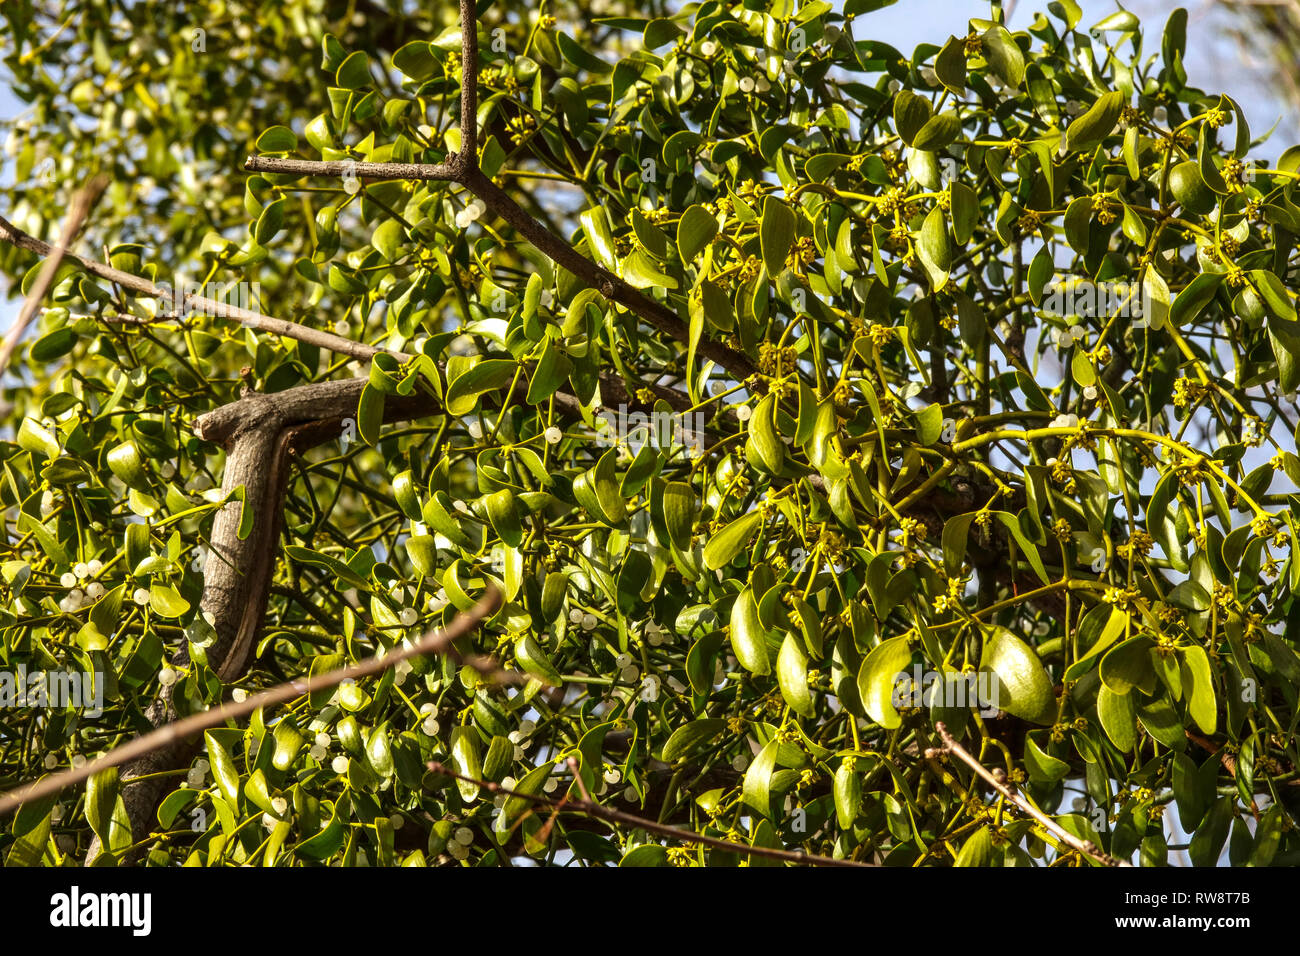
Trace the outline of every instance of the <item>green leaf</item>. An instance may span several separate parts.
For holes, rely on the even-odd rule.
[[[951,35],[936,57],[935,72],[943,86],[957,97],[964,97],[967,72],[964,39]]]
[[[530,381],[526,401],[532,405],[540,405],[548,400],[568,378],[573,370],[573,363],[565,352],[554,343],[548,342]]]
[[[607,213],[604,207],[595,207],[583,211],[579,216],[588,245],[597,263],[611,272],[618,273],[620,264]]]
[[[181,596],[172,585],[156,583],[149,588],[150,598],[150,608],[161,617],[172,619],[182,617],[190,608],[190,603]]]
[[[711,571],[715,571],[727,565],[744,548],[751,537],[758,531],[762,521],[761,513],[754,511],[741,516],[733,521],[708,541],[703,550],[704,565]]]
[[[937,205],[927,215],[922,227],[917,249],[922,264],[926,271],[934,291],[941,291],[947,285],[952,259],[952,252],[948,234],[947,222],[943,211]]]
[[[987,867],[992,865],[996,854],[994,849],[991,829],[987,825],[979,828],[967,839],[958,853],[953,863],[953,867]]]
[[[767,648],[767,633],[760,620],[757,604],[751,588],[747,585],[736,598],[732,606],[730,621],[729,637],[735,657],[747,670],[756,675],[769,673],[772,668]]]
[[[615,461],[617,457],[617,449],[610,449],[600,458],[595,466],[578,476],[573,482],[573,492],[580,505],[592,515],[607,524],[618,527],[626,520],[626,506],[615,475]]]
[[[995,25],[989,27],[982,36],[982,43],[984,55],[989,64],[1008,86],[1014,89],[1020,87],[1025,75],[1025,63],[1023,54],[1010,33],[1002,26]]]
[[[357,416],[357,430],[362,440],[371,445],[378,441],[384,417],[385,393],[369,382],[363,388],[359,400]]]
[[[106,457],[110,470],[129,487],[140,489],[148,489],[148,482],[144,471],[142,457],[136,442],[128,440],[116,446],[109,451]]]
[[[205,731],[204,736],[208,758],[213,775],[223,797],[231,807],[238,807],[241,789],[238,772],[228,750],[211,731]]]
[[[1052,682],[1034,650],[1004,627],[994,627],[985,639],[982,651],[980,669],[991,673],[995,679],[993,687],[993,701],[999,709],[1033,723],[1049,724],[1053,722],[1056,712],[1056,703]]]
[[[683,262],[690,263],[714,238],[718,232],[718,222],[715,216],[699,204],[693,204],[683,213],[678,225],[676,240],[677,248]]]
[[[298,144],[297,136],[288,127],[277,125],[269,128],[259,135],[255,144],[257,150],[264,153],[277,152],[289,152],[295,150]]]
[[[953,226],[953,238],[958,245],[965,245],[973,236],[979,217],[979,207],[978,198],[974,190],[962,183],[955,182],[950,185],[950,208]]]
[[[763,260],[769,276],[774,278],[784,271],[786,261],[794,241],[796,220],[794,212],[782,201],[772,196],[767,196],[764,201],[760,230],[760,242]]]
[[[477,731],[470,727],[461,726],[453,728],[450,756],[452,768],[463,777],[482,779],[482,769]],[[456,785],[462,799],[472,803],[478,796],[480,788],[477,783],[457,778]]]
[[[1124,753],[1131,752],[1136,742],[1136,708],[1133,694],[1117,694],[1104,685],[1098,689],[1097,705],[1099,719],[1105,732],[1117,749]]]
[[[770,788],[779,745],[778,740],[772,739],[763,746],[747,769],[742,784],[742,798],[745,805],[761,816],[766,817],[771,816],[770,801]]]
[[[86,818],[93,831],[105,845],[109,842],[109,832],[114,810],[118,801],[119,787],[118,768],[112,767],[94,774],[88,781],[86,791]]]
[[[468,414],[475,408],[482,394],[509,385],[519,367],[515,361],[507,359],[485,359],[477,363],[450,382],[447,389],[446,406],[450,414],[459,416]]]
[[[1086,150],[1095,147],[1114,130],[1124,106],[1126,98],[1122,92],[1113,91],[1098,98],[1088,110],[1073,121],[1067,129],[1065,141],[1069,150]]]
[[[380,223],[373,232],[371,238],[371,243],[389,263],[396,261],[398,248],[405,240],[405,232],[400,222],[394,219],[387,219]]]
[[[346,57],[339,67],[336,73],[336,82],[339,87],[349,90],[357,90],[370,84],[369,61],[365,51],[356,51]]]
[[[777,676],[782,695],[793,711],[805,717],[812,717],[814,713],[814,705],[807,678],[808,660],[798,640],[792,633],[787,633],[777,658]]]
[[[722,718],[701,718],[687,723],[677,728],[670,736],[664,745],[660,758],[666,763],[674,763],[681,758],[692,755],[723,736],[727,724]]]
[[[900,90],[895,95],[893,115],[896,130],[905,143],[912,145],[917,135],[931,118],[932,110],[928,99],[906,90]]]
[[[1202,732],[1208,735],[1216,734],[1217,727],[1217,705],[1211,667],[1206,651],[1200,645],[1194,644],[1182,648],[1181,663],[1184,697],[1188,702],[1189,714]]]
[[[695,508],[695,495],[690,486],[684,482],[669,482],[664,488],[662,501],[664,514],[664,521],[672,545],[679,550],[684,552],[689,550],[692,537]]]
[[[16,436],[17,442],[21,448],[30,452],[42,454],[51,459],[57,458],[60,453],[60,446],[53,433],[40,424],[34,418],[24,418],[20,425]]]
[[[1155,675],[1151,666],[1149,652],[1153,644],[1151,638],[1141,635],[1117,644],[1102,657],[1100,665],[1100,676],[1103,683],[1113,694],[1127,695],[1135,687],[1149,693],[1155,687]]]
[[[962,125],[959,117],[950,111],[932,116],[916,134],[911,145],[915,150],[935,152],[951,144],[961,135]]]
[[[392,59],[394,67],[407,77],[416,80],[423,80],[433,75],[438,69],[438,58],[434,55],[431,45],[426,41],[414,40],[404,45],[394,52]]]
[[[1175,326],[1182,326],[1194,320],[1213,299],[1224,278],[1223,273],[1201,273],[1194,278],[1176,297],[1170,309],[1169,318],[1170,323]]]
[[[775,422],[776,404],[774,396],[770,394],[761,399],[751,417],[749,428],[749,437],[746,447],[746,456],[750,462],[763,471],[773,474],[779,473],[784,463],[785,447],[777,431]]]
[[[833,797],[835,805],[837,821],[842,829],[850,828],[860,812],[862,804],[862,777],[846,759],[836,771],[833,780]]]
[[[901,718],[893,704],[896,682],[910,668],[912,657],[911,648],[905,636],[900,635],[886,640],[871,650],[863,661],[857,679],[858,692],[868,716],[875,722],[886,729],[893,729],[901,726]]]

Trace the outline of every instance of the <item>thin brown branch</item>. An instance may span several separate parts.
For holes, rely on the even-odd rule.
[[[1107,854],[1090,841],[1081,839],[1065,830],[1052,819],[1009,788],[986,768],[951,735],[941,720],[934,725],[944,744],[943,748],[929,748],[924,755],[929,759],[948,753],[965,763],[1012,804],[1035,820],[1063,843],[1102,865],[1110,867],[1131,867],[1130,863]]]
[[[66,252],[65,257],[76,261],[88,272],[135,293],[165,302],[180,315],[193,311],[212,316],[237,321],[254,329],[290,338],[334,352],[367,361],[377,353],[388,351],[286,320],[275,318],[202,296],[185,294],[107,265]],[[0,216],[0,239],[43,257],[53,257],[57,248],[26,233]],[[399,360],[407,360],[411,356],[390,351]]]
[[[500,592],[490,589],[476,606],[455,618],[446,629],[429,632],[411,644],[342,668],[302,680],[292,680],[251,696],[240,702],[233,701],[165,725],[76,768],[69,769],[0,795],[0,818],[24,803],[39,799],[81,782],[102,771],[121,765],[168,744],[239,717],[325,689],[383,672],[401,661],[418,655],[447,654],[459,663],[468,663],[490,678],[497,678],[504,673],[493,664],[477,657],[462,659],[452,646],[453,642],[474,630],[482,620],[494,613],[500,605]]]
[[[95,202],[109,181],[105,174],[99,174],[91,179],[74,197],[66,216],[60,236],[55,246],[50,248],[35,283],[28,294],[19,314],[0,347],[0,376],[6,370],[14,352],[34,318],[57,273],[60,262],[76,237]]]
[[[355,177],[369,179],[389,179],[427,181],[459,181],[460,171],[453,162],[434,164],[400,163],[374,163],[348,160],[338,161],[312,161],[284,158],[249,156],[244,165],[245,171],[300,175],[317,175],[335,177]]]
[[[475,784],[491,793],[515,797],[562,812],[570,811],[612,823],[643,830],[683,843],[706,846],[730,852],[803,865],[861,868],[875,865],[852,860],[838,859],[809,853],[742,844],[711,837],[657,822],[603,806],[591,800],[579,775],[575,774],[578,785],[584,794],[584,798],[576,799],[571,798],[555,799],[542,795],[525,793],[488,781],[463,775],[436,761],[427,764],[432,771]]]
[[[478,42],[477,31],[477,13],[475,0],[459,0],[459,17],[461,26],[462,38],[461,129],[461,150],[450,159],[462,170],[478,169],[477,130]]]

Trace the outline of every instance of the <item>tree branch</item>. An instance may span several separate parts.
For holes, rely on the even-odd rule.
[[[684,843],[707,846],[729,852],[804,865],[859,868],[876,866],[869,863],[773,848],[746,845],[703,835],[600,805],[591,799],[575,769],[575,781],[583,794],[582,798],[567,797],[556,799],[537,794],[524,793],[493,782],[462,775],[436,761],[428,763],[429,770],[457,779],[473,783],[491,793],[500,793],[552,808],[558,812],[571,811],[608,822],[640,829]]]
[[[357,663],[306,679],[290,681],[251,696],[240,702],[233,701],[165,725],[76,768],[45,777],[36,782],[0,795],[0,818],[22,804],[45,797],[88,779],[100,772],[136,759],[178,741],[182,741],[206,729],[272,706],[353,680],[381,673],[403,660],[419,655],[447,654],[461,664],[462,659],[452,646],[454,641],[468,634],[500,607],[501,594],[489,585],[489,590],[475,607],[455,618],[447,628],[429,632],[405,648],[400,647]],[[489,677],[502,673],[493,664],[474,658],[464,660]]]
[[[14,352],[33,319],[57,273],[59,264],[79,231],[95,202],[107,184],[108,176],[101,174],[92,178],[88,184],[75,195],[67,213],[61,234],[56,245],[51,249],[13,325],[0,348],[0,375],[7,368]]]
[[[1131,863],[1116,858],[1102,851],[1091,841],[1083,840],[1065,830],[1052,819],[1009,788],[989,771],[950,734],[942,721],[933,724],[945,745],[941,748],[929,748],[925,753],[927,760],[945,754],[952,754],[965,763],[1012,804],[1030,816],[1062,842],[1100,864],[1109,867],[1132,867]]]
[[[202,296],[185,294],[107,265],[66,252],[61,256],[74,260],[87,272],[138,294],[163,301],[182,314],[192,310],[217,317],[237,321],[254,329],[290,338],[334,352],[367,361],[380,352],[388,352],[400,360],[409,359],[407,355],[353,341],[344,337],[289,321],[275,318]],[[55,256],[56,248],[28,234],[0,216],[0,239],[43,257]]]

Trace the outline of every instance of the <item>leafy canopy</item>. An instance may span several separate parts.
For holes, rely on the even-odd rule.
[[[1008,33],[997,7],[906,55],[870,38],[880,1],[706,3],[675,13],[479,2],[479,165],[486,176],[579,252],[683,317],[679,341],[539,253],[487,200],[444,182],[237,173],[245,152],[313,160],[439,163],[460,146],[461,34],[450,5],[402,19],[371,3],[340,21],[305,3],[224,3],[202,24],[156,5],[79,7],[61,33],[42,4],[5,3],[7,66],[32,111],[9,130],[11,221],[38,237],[52,233],[80,173],[98,166],[115,177],[84,242],[127,273],[254,289],[258,311],[414,355],[360,365],[311,345],[201,315],[180,318],[66,265],[15,383],[4,460],[3,667],[104,673],[105,708],[0,709],[0,779],[16,784],[137,734],[149,701],[170,685],[181,712],[379,652],[464,610],[495,583],[506,606],[465,645],[531,677],[501,688],[443,657],[219,730],[161,803],[149,832],[131,834],[114,780],[21,810],[0,843],[10,862],[81,860],[94,830],[118,857],[138,841],[154,863],[501,862],[522,855],[553,862],[736,865],[743,856],[528,807],[425,768],[430,760],[534,794],[578,793],[563,761],[576,757],[584,786],[607,806],[741,843],[896,865],[1036,865],[1085,859],[1030,822],[992,809],[965,765],[925,758],[938,721],[1072,834],[1151,866],[1171,859],[1165,820],[1176,810],[1194,862],[1294,862],[1291,784],[1296,762],[1295,497],[1272,486],[1300,479],[1290,415],[1300,370],[1291,260],[1300,231],[1295,150],[1265,169],[1236,102],[1187,85],[1185,11],[1154,32],[1123,10],[1086,29],[1074,0],[1054,1],[1026,32]],[[250,669],[224,685],[205,662],[202,552],[222,491],[222,450],[193,435],[194,418],[237,397],[241,381],[269,393],[331,378],[366,375],[355,441],[323,445],[292,466],[268,610]],[[899,674],[962,675],[994,701],[899,695]],[[435,400],[433,413],[383,426],[384,404],[415,393]],[[688,409],[684,431],[625,434],[632,425]],[[6,246],[0,266],[30,286],[38,264]],[[618,379],[629,385],[622,410],[607,399]]]

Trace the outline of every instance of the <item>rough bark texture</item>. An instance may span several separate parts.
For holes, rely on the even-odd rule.
[[[251,664],[250,655],[265,612],[278,544],[289,458],[292,454],[341,436],[344,419],[355,416],[364,378],[311,384],[269,395],[250,393],[197,419],[194,428],[199,437],[222,445],[227,450],[221,490],[229,496],[242,486],[246,506],[252,509],[252,527],[243,539],[239,535],[243,507],[238,499],[228,502],[215,514],[210,539],[210,553],[205,567],[201,610],[217,634],[207,651],[208,665],[226,682],[239,679]],[[152,828],[155,808],[170,778],[155,775],[187,764],[197,751],[198,739],[176,741],[122,768],[123,797],[135,842],[144,839]],[[422,397],[395,397],[385,406],[385,420],[403,420],[436,410],[436,403]],[[170,687],[166,688],[146,713],[155,728],[179,717]],[[173,661],[182,668],[190,663],[184,647]],[[87,862],[97,856],[98,844],[93,844]]]

